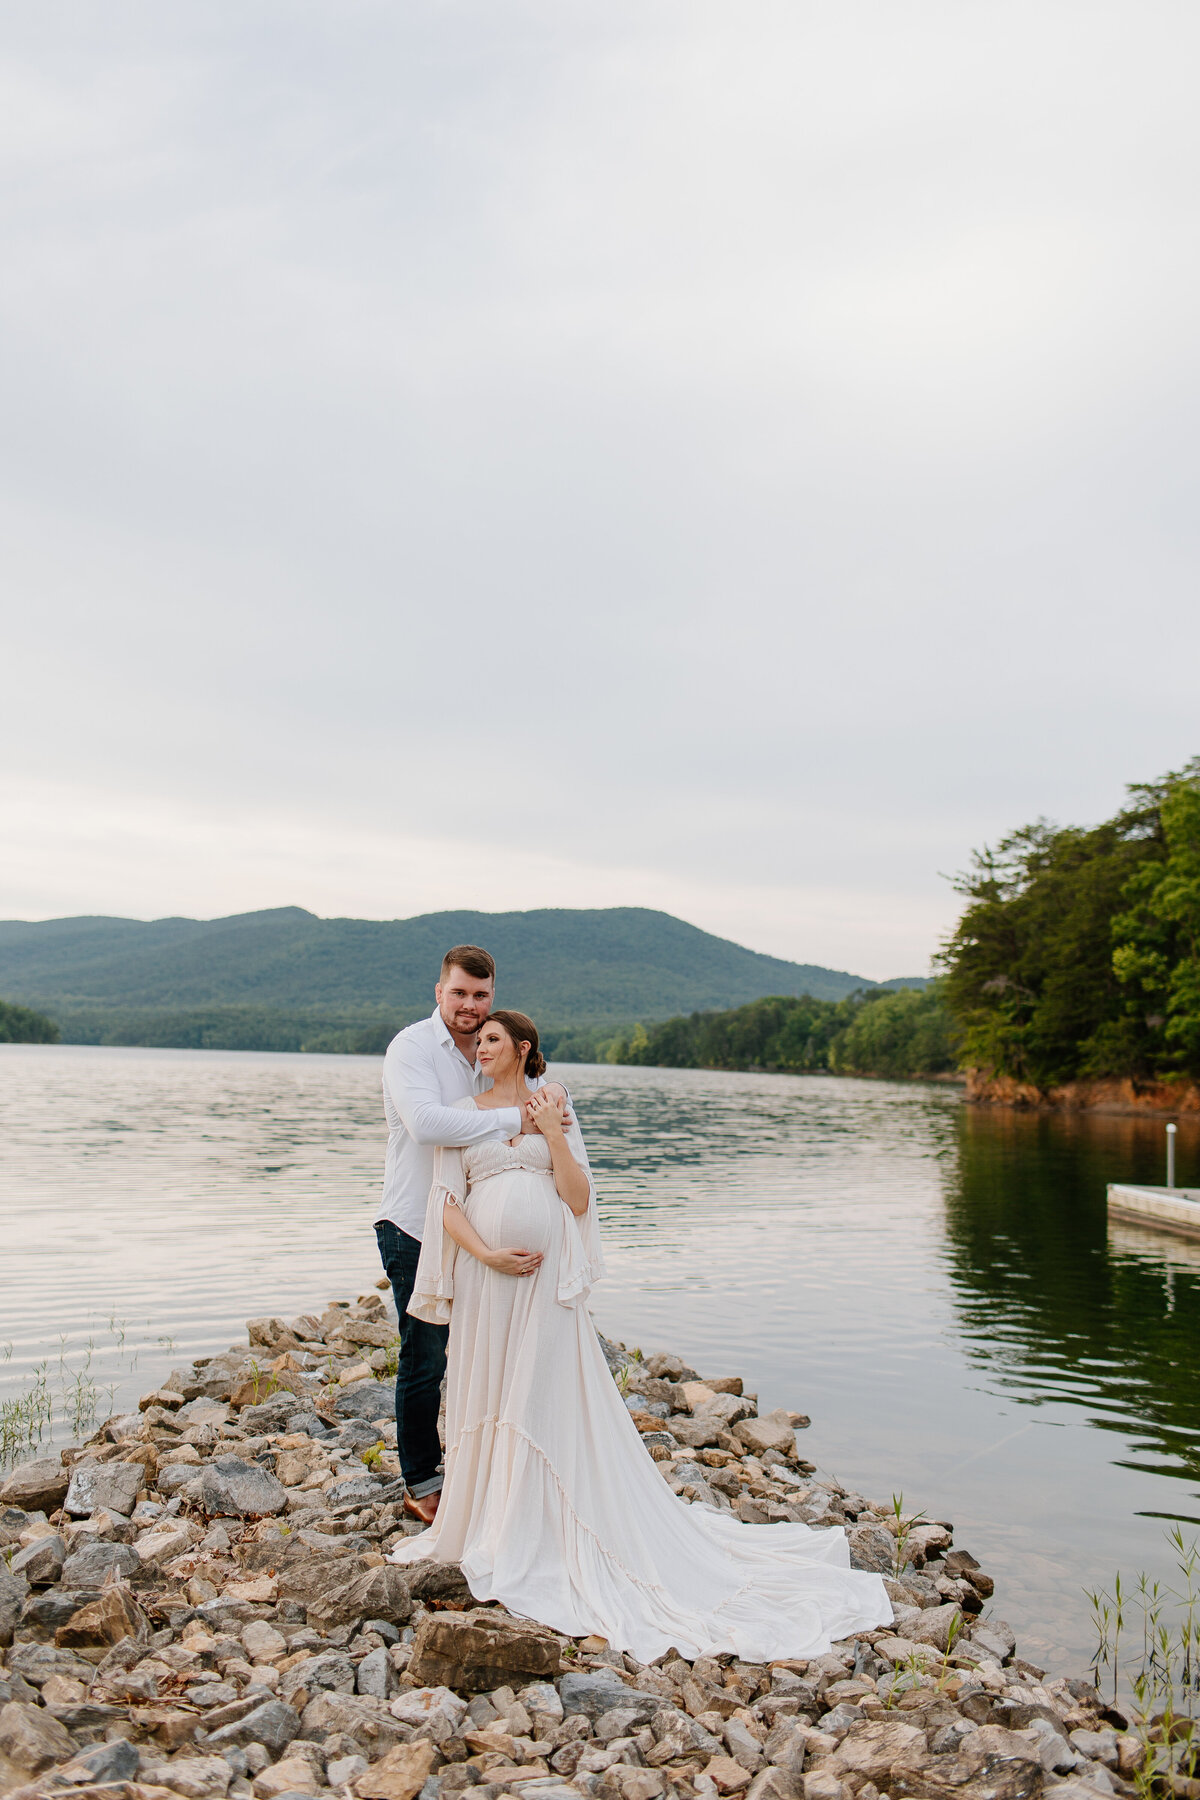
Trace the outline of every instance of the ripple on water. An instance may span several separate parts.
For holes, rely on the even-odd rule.
[[[592,1302],[601,1327],[647,1348],[674,1347],[705,1371],[743,1373],[766,1406],[789,1403],[813,1414],[808,1450],[826,1469],[881,1500],[894,1491],[946,1519],[998,1580],[997,1611],[1016,1625],[1030,1653],[1057,1667],[1081,1667],[1091,1643],[1083,1587],[1106,1583],[1116,1568],[1166,1571],[1163,1521],[1200,1516],[1200,1378],[1192,1351],[1200,1318],[1200,1248],[1105,1220],[1104,1182],[1157,1179],[1162,1127],[1152,1122],[991,1115],[963,1107],[957,1090],[829,1079],[576,1067],[562,1070],[576,1095],[599,1183],[610,1274]],[[306,1311],[374,1283],[379,1271],[371,1225],[383,1158],[379,1059],[3,1046],[0,1050],[0,1237],[6,1258],[0,1333],[0,1397],[17,1391],[40,1361],[63,1384],[84,1364],[121,1405],[183,1360],[233,1341],[250,1313]],[[1180,1167],[1186,1181],[1197,1147],[1195,1130],[1180,1129]]]

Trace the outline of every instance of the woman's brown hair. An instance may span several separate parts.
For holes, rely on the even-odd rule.
[[[499,1009],[491,1013],[485,1023],[499,1023],[519,1052],[521,1042],[528,1042],[530,1047],[525,1061],[524,1072],[527,1079],[537,1078],[545,1074],[546,1062],[539,1048],[539,1036],[536,1026],[528,1016],[518,1011],[507,1009]]]

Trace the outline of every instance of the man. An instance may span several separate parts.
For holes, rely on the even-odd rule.
[[[457,1108],[453,1103],[482,1090],[485,1083],[475,1070],[476,1038],[495,1001],[495,964],[490,954],[475,945],[459,945],[446,952],[435,992],[437,1005],[430,1016],[398,1033],[386,1052],[383,1079],[384,1103],[389,1131],[382,1202],[375,1226],[383,1265],[393,1290],[401,1339],[395,1399],[399,1458],[407,1487],[405,1510],[428,1525],[435,1516],[442,1483],[438,1468],[442,1455],[437,1425],[441,1385],[446,1363],[448,1328],[411,1317],[406,1311],[414,1286],[436,1146],[465,1146],[494,1135],[499,1127],[508,1139],[535,1128],[519,1108],[479,1111]]]

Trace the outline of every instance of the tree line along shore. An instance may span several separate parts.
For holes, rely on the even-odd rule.
[[[170,1372],[130,1413],[110,1417],[83,1443],[37,1452],[0,1482],[0,1791],[17,1800],[479,1800],[1036,1800],[1053,1784],[1059,1800],[1135,1800],[1147,1778],[1183,1794],[1192,1765],[1189,1747],[1155,1735],[1154,1718],[1105,1700],[1088,1679],[1053,1676],[1018,1655],[1013,1631],[987,1611],[994,1584],[945,1524],[819,1478],[796,1446],[807,1417],[783,1409],[763,1415],[737,1376],[702,1378],[678,1357],[601,1342],[647,1453],[678,1497],[765,1527],[784,1520],[846,1529],[852,1565],[881,1574],[895,1609],[891,1624],[832,1644],[826,1654],[757,1664],[729,1654],[687,1657],[674,1648],[645,1665],[596,1637],[570,1637],[474,1598],[456,1563],[389,1564],[388,1549],[423,1528],[403,1513],[389,1377],[395,1327],[377,1291],[314,1315],[250,1320],[247,1340]]]
[[[936,960],[940,976],[922,991],[865,992],[834,1003],[773,998],[719,1014],[697,1014],[634,1030],[607,1047],[613,1062],[659,1066],[753,1069],[926,1079],[961,1074],[970,1099],[997,1103],[1179,1112],[1200,1111],[1200,757],[1158,781],[1130,786],[1128,805],[1094,828],[1056,827],[1041,819],[977,853],[957,885],[967,904]]]
[[[976,853],[957,885],[965,900],[962,916],[935,959],[938,976],[926,985],[865,989],[834,999],[791,994],[758,998],[740,1006],[621,1025],[545,1025],[542,1043],[552,1060],[666,1067],[833,1074],[919,1080],[963,1078],[969,1098],[989,1103],[1200,1113],[1200,757],[1182,769],[1129,788],[1127,805],[1090,829],[1033,822]],[[276,1048],[379,1053],[401,1022],[343,1026],[297,1025]],[[58,1027],[26,1008],[0,1005],[0,1041],[54,1042]],[[242,1046],[236,1022],[225,1021],[226,1047],[261,1047],[261,1023],[248,1008]],[[182,1041],[206,1042],[202,1021]],[[172,1041],[150,1031],[141,1041]]]

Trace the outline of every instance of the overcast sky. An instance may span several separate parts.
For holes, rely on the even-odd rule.
[[[3,346],[0,916],[218,914],[295,903],[323,914],[393,917],[449,907],[656,905],[759,949],[877,977],[922,971],[957,909],[947,880],[977,845],[1038,815],[1089,823],[1120,804],[1125,781],[1152,777],[1200,752],[1200,597],[1197,592],[1198,8],[1176,3],[730,0],[145,0],[17,0],[0,20],[0,338]]]

